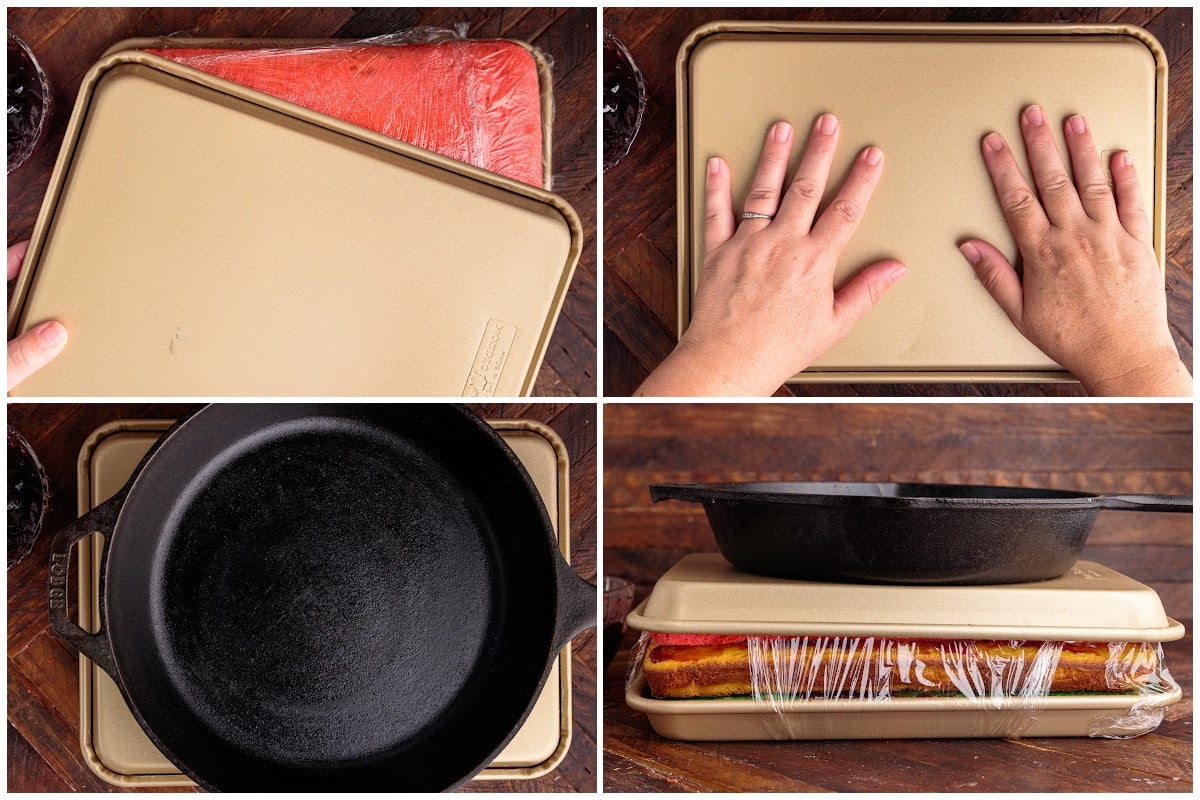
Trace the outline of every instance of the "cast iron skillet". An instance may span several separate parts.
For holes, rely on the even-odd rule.
[[[721,552],[738,570],[791,579],[909,584],[996,584],[1038,581],[1063,575],[1076,562],[1100,509],[1192,512],[1192,497],[1133,495],[1095,495],[1077,492],[1005,487],[899,483],[746,483],[738,484],[673,484],[651,486],[652,500],[676,499],[702,502]]]
[[[167,757],[206,789],[287,791],[440,790],[458,785],[489,764],[524,721],[561,647],[594,622],[595,591],[564,563],[536,489],[518,460],[492,429],[464,408],[446,405],[235,405],[205,407],[167,432],[116,496],[55,536],[50,574],[51,620],[55,631],[114,677],[139,722]],[[66,616],[65,585],[71,544],[93,530],[103,533],[99,634],[86,634]]]

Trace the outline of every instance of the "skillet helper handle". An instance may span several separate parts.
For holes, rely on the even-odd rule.
[[[656,503],[664,500],[675,499],[689,501],[698,501],[694,491],[699,488],[697,484],[652,484],[650,488],[651,500]]]
[[[555,559],[558,599],[553,644],[554,653],[560,651],[577,635],[587,629],[595,626],[597,597],[596,587],[577,575],[564,559],[559,557]]]
[[[1172,512],[1191,513],[1193,509],[1193,496],[1153,495],[1131,494],[1127,495],[1101,495],[1101,504],[1102,508],[1113,510],[1147,511],[1154,512]]]
[[[55,534],[51,547],[49,574],[49,613],[51,625],[56,634],[111,675],[115,675],[115,661],[104,625],[103,602],[108,552],[117,517],[124,500],[124,491]],[[67,590],[72,549],[76,542],[93,533],[100,533],[103,537],[100,560],[101,566],[98,589],[101,599],[100,630],[94,634],[83,630],[68,614]]]

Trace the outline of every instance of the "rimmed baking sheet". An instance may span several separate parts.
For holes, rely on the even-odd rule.
[[[842,636],[868,636],[945,639],[989,639],[1156,642],[1176,641],[1185,635],[1182,624],[1168,616],[1155,590],[1103,565],[1079,560],[1065,575],[1048,580],[1020,584],[944,586],[857,584],[793,580],[749,574],[735,569],[717,553],[692,553],[681,559],[657,581],[649,596],[627,617],[628,626],[637,630],[671,633]]]
[[[1034,699],[1008,698],[983,700],[951,697],[871,699],[833,699],[768,702],[745,698],[659,700],[648,697],[641,665],[636,665],[626,688],[626,702],[632,709],[646,714],[654,731],[668,738],[693,741],[933,738],[983,738],[1100,736],[1119,738],[1143,733],[1159,724],[1165,708],[1182,699],[1182,690],[1174,685],[1161,694],[1129,695],[1052,696]]]
[[[9,310],[9,338],[48,318],[61,320],[71,340],[58,359],[17,387],[26,396],[361,396],[365,395],[512,396],[530,393],[583,243],[579,220],[562,198],[226,82],[151,54],[127,51],[102,58],[85,79]]]
[[[679,217],[678,331],[681,335],[691,318],[691,301],[703,262],[704,172],[708,157],[723,155],[733,168],[735,206],[740,209],[768,127],[779,119],[796,126],[796,157],[815,119],[825,111],[838,115],[842,135],[827,201],[859,151],[872,143],[885,150],[885,172],[856,234],[840,261],[837,281],[882,258],[899,258],[910,271],[845,339],[793,380],[799,382],[1031,381],[1070,380],[1072,376],[1023,338],[987,293],[956,247],[966,236],[988,239],[1015,260],[1017,251],[1000,211],[979,151],[981,138],[992,129],[1002,133],[1024,162],[1019,125],[1020,110],[1035,101],[1044,107],[1064,155],[1061,122],[1074,113],[1085,114],[1105,155],[1118,148],[1131,151],[1151,213],[1160,266],[1164,258],[1166,59],[1161,47],[1146,31],[1133,26],[845,23],[769,23],[717,22],[696,30],[682,46],[677,60]]]

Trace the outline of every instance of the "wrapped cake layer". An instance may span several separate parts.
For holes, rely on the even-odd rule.
[[[534,186],[544,186],[543,119],[542,88],[537,60],[530,48],[513,41],[436,40],[444,37],[427,35],[314,46],[258,48],[228,47],[156,47],[145,50],[227,80]]]

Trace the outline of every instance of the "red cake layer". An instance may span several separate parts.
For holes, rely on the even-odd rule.
[[[171,48],[147,51],[247,87],[537,187],[543,187],[543,137],[540,88],[536,62],[525,46],[509,41],[452,41],[434,44],[364,45],[267,50]]]

